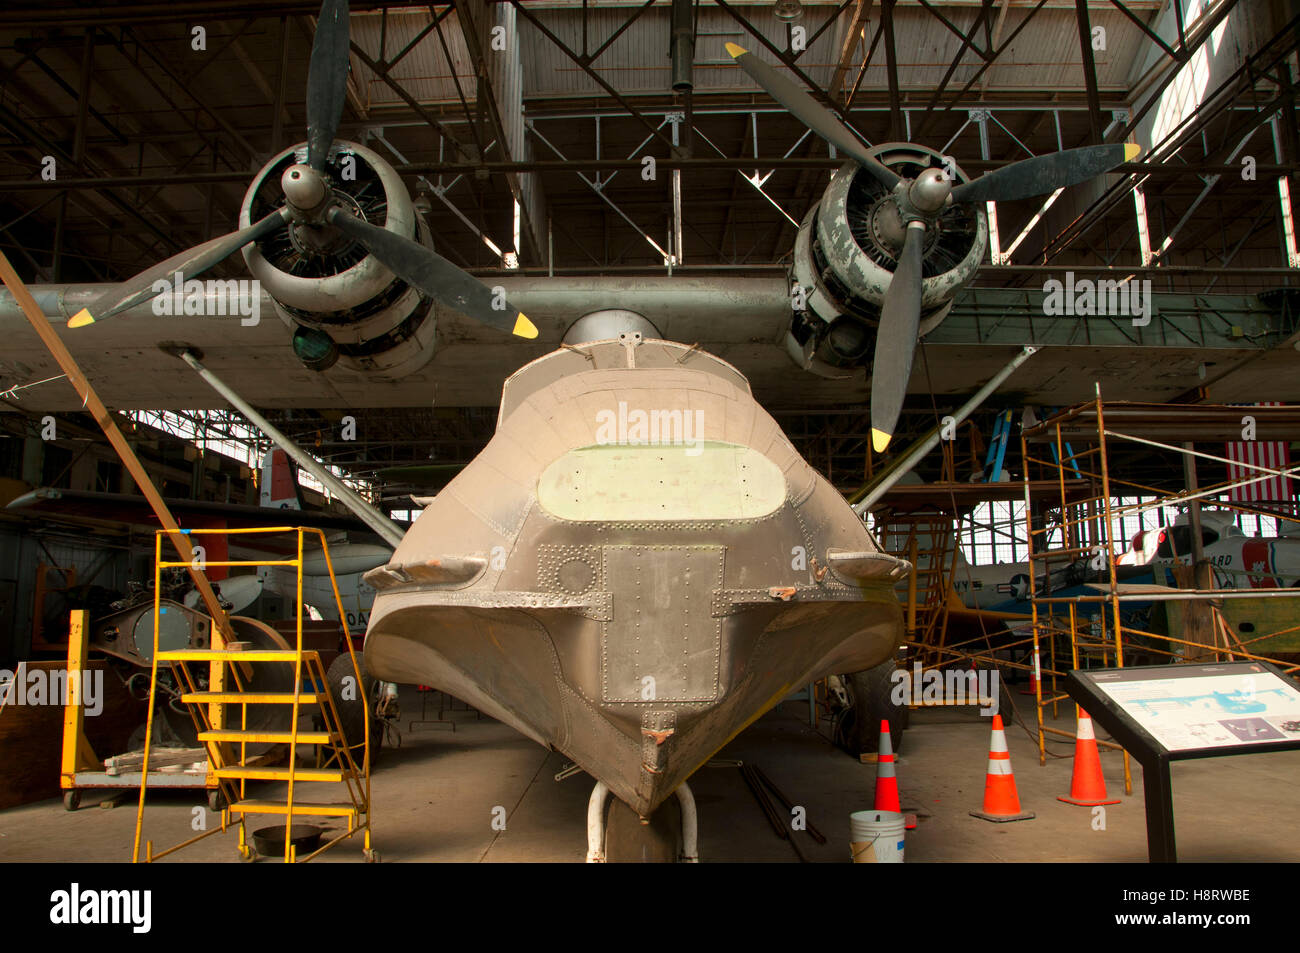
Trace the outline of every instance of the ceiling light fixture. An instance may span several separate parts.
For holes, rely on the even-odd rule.
[[[773,12],[776,18],[785,21],[792,21],[801,18],[804,12],[801,3],[797,0],[778,0],[774,8]]]

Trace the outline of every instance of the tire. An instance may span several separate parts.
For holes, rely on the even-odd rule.
[[[879,748],[879,729],[881,720],[889,720],[892,749],[895,754],[900,752],[904,731],[910,722],[910,711],[906,705],[895,704],[891,697],[894,687],[892,676],[896,669],[894,662],[890,661],[868,670],[847,674],[845,680],[853,701],[852,714],[853,724],[845,727],[845,736],[857,753],[876,753]]]
[[[329,667],[326,674],[328,684],[340,721],[340,725],[346,744],[353,749],[353,757],[360,768],[364,753],[361,749],[365,727],[365,712],[362,706],[368,704],[370,712],[370,752],[372,768],[376,762],[383,742],[383,724],[374,713],[379,696],[380,682],[368,674],[365,666],[364,653],[358,652],[356,656],[362,679],[362,692],[358,695],[353,684],[356,677],[350,654],[340,654]]]
[[[81,791],[74,789],[69,789],[64,792],[63,797],[63,803],[65,810],[71,812],[75,811],[79,808],[81,800]]]
[[[680,808],[676,798],[672,797],[655,811],[648,824],[642,824],[637,813],[616,797],[611,797],[607,815],[605,842],[606,863],[677,863],[680,848],[681,830]]]

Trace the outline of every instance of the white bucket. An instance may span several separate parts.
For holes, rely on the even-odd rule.
[[[904,846],[905,816],[898,812],[875,810],[854,812],[850,816],[850,846],[854,863],[904,863]]]

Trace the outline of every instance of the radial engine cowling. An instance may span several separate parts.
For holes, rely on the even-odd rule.
[[[903,241],[905,228],[891,195],[875,177],[851,161],[837,171],[819,202],[808,212],[797,234],[790,282],[800,290],[794,297],[794,314],[786,342],[790,357],[803,368],[825,377],[849,377],[855,368],[870,364],[882,305]],[[925,235],[920,334],[927,334],[947,316],[956,293],[973,277],[985,255],[988,239],[987,218],[983,208],[954,204],[947,207]],[[875,158],[909,180],[928,167],[945,168],[942,155],[916,144],[887,143],[870,150]],[[948,165],[955,185],[970,181],[958,166]]]
[[[330,227],[290,224],[287,229],[242,250],[250,271],[273,300],[276,313],[294,333],[294,350],[307,366],[320,371],[333,364],[335,344],[339,364],[371,376],[398,378],[419,368],[432,357],[436,318],[431,299],[410,287],[349,238]],[[336,195],[353,215],[430,247],[433,240],[396,171],[374,151],[355,143],[335,141],[324,168]],[[244,198],[239,221],[242,228],[283,204],[282,175],[289,166],[307,161],[305,143],[278,154],[258,174]]]

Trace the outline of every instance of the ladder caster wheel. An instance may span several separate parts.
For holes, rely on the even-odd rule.
[[[220,788],[208,790],[207,798],[207,802],[209,810],[214,813],[221,813],[227,805],[226,799]]]
[[[246,845],[238,848],[238,853],[241,862],[248,863],[254,862],[258,856],[251,846]]]
[[[365,863],[379,863],[382,861],[378,850],[371,849],[364,851]]]
[[[75,789],[71,789],[64,792],[63,797],[63,803],[65,810],[71,812],[75,811],[79,808],[81,801],[81,792]]]

